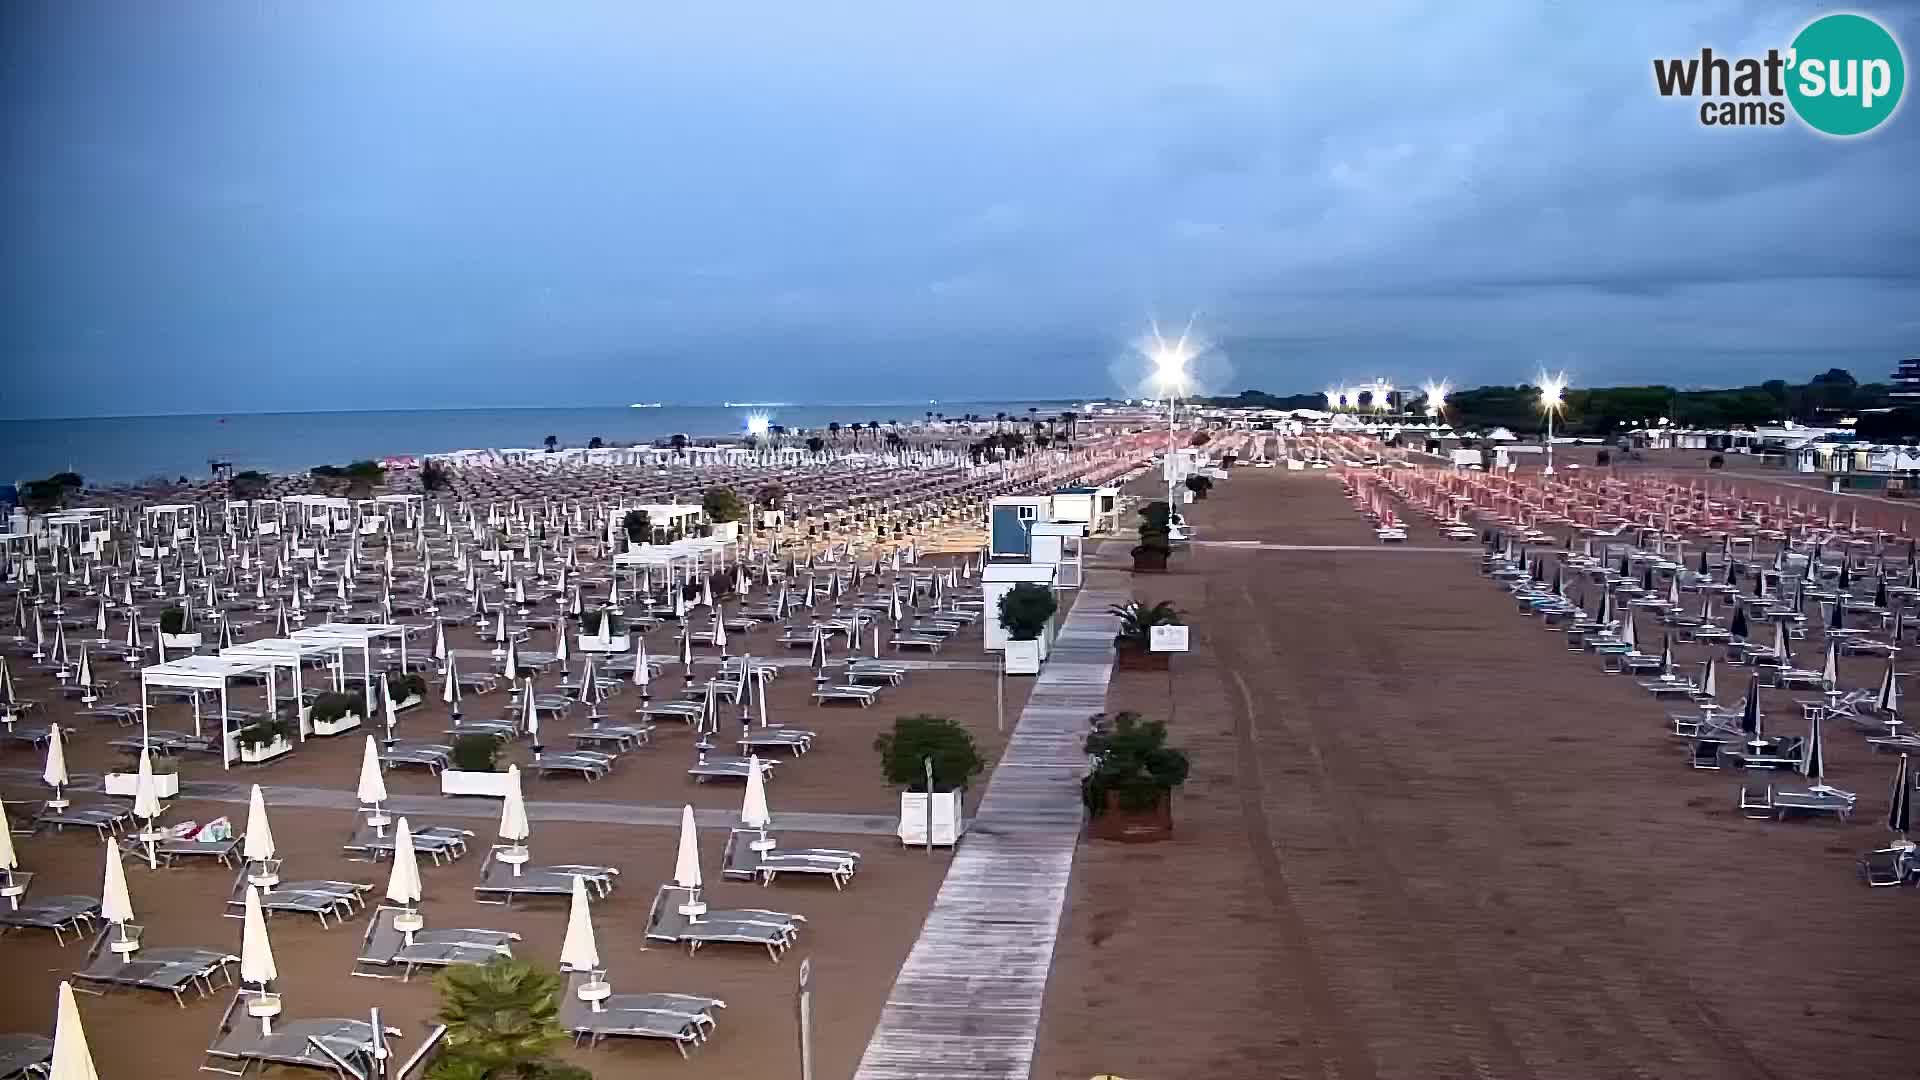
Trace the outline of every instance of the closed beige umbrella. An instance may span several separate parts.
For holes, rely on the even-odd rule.
[[[59,985],[55,1028],[48,1080],[99,1080],[99,1075],[94,1065],[70,982],[62,981]]]

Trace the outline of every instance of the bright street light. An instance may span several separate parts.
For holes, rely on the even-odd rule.
[[[1429,416],[1438,417],[1444,412],[1448,395],[1451,389],[1450,385],[1447,381],[1443,380],[1439,382],[1427,382],[1422,389],[1426,399],[1426,411]]]
[[[764,413],[753,413],[746,416],[746,430],[749,435],[757,438],[766,436],[770,430],[771,425],[769,416]]]
[[[1536,384],[1540,397],[1540,407],[1546,414],[1546,464],[1542,475],[1552,475],[1554,471],[1552,458],[1553,444],[1553,417],[1563,406],[1567,380],[1564,373],[1557,373],[1550,376],[1542,372]]]

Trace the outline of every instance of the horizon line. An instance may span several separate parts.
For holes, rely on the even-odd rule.
[[[417,408],[356,408],[239,410],[194,412],[110,413],[106,414],[0,417],[0,423],[183,418],[206,417],[241,417],[413,413],[617,410],[628,411],[632,405],[591,404],[587,405],[520,405],[516,406],[470,405]],[[1015,397],[1002,398],[942,399],[938,405],[1014,404],[1059,404],[1111,400],[1106,396],[1046,397]],[[920,408],[925,411],[923,402],[790,402],[775,406],[753,406],[775,408]],[[730,406],[725,403],[682,403],[662,402],[660,408],[738,409],[747,406]]]

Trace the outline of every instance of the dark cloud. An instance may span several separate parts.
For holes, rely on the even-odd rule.
[[[943,8],[757,4],[712,14],[589,0],[559,8],[495,1],[254,8],[219,5],[155,8],[86,1],[0,8],[10,64],[0,65],[0,349],[11,377],[0,415],[353,405],[367,393],[470,404],[729,398],[754,381],[788,399],[845,394],[882,369],[903,396],[1126,390],[1124,352],[1148,318],[1200,317],[1219,382],[1296,390],[1355,375],[1507,382],[1563,365],[1585,380],[1739,381],[1845,365],[1876,378],[1920,343],[1920,220],[1909,192],[1920,161],[1911,105],[1881,134],[1842,143],[1799,129],[1712,130],[1652,88],[1653,57],[1782,46],[1816,8],[1777,0],[1545,5],[1398,0],[1342,5],[977,4]],[[1920,15],[1907,3],[1879,11],[1908,43],[1920,39]]]

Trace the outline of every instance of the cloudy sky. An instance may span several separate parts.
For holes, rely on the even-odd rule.
[[[839,400],[1086,395],[1132,389],[1128,346],[1151,320],[1195,323],[1211,342],[1210,389],[1312,390],[1343,377],[1519,382],[1545,364],[1587,383],[1650,380],[1696,385],[1805,375],[1838,364],[1873,379],[1920,350],[1920,123],[1911,104],[1873,137],[1835,142],[1800,128],[1704,129],[1693,105],[1653,93],[1652,57],[1785,47],[1814,4],[1626,0],[1605,4],[1486,2],[882,3],[148,3],[22,0],[0,7],[0,365],[0,416],[738,399]],[[1874,8],[1914,50],[1920,16],[1905,3]]]

